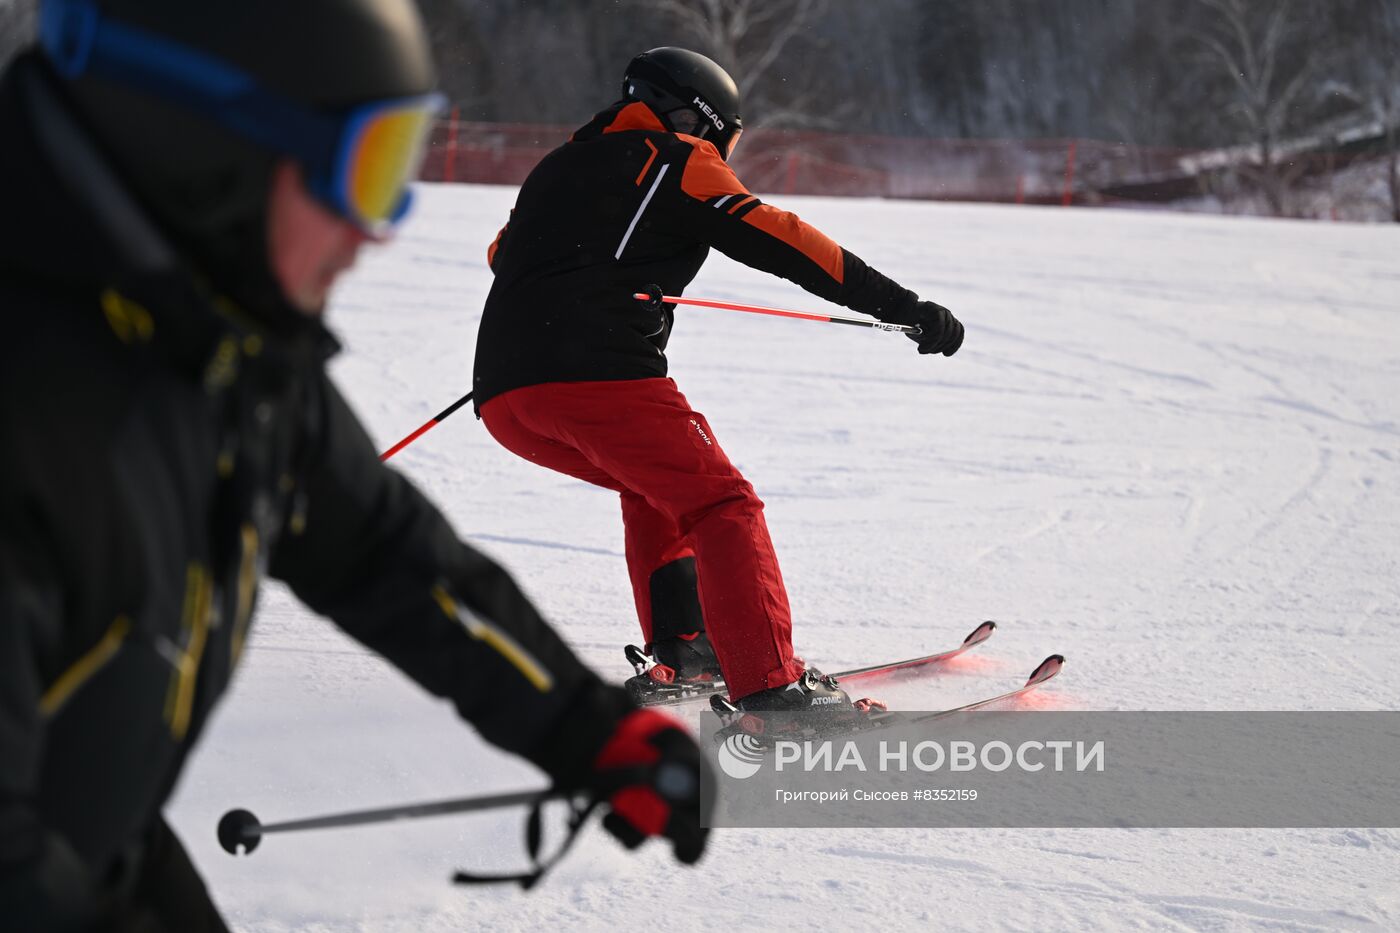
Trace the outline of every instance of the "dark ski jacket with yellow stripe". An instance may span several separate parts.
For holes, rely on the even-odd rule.
[[[142,214],[76,122],[40,62],[26,58],[9,70],[0,86],[0,181],[7,217],[0,230],[0,714],[0,927],[31,930],[83,925],[104,898],[119,897],[189,751],[244,652],[258,583],[266,574],[287,582],[300,599],[458,709],[490,742],[524,755],[560,779],[585,772],[625,702],[578,662],[502,568],[457,539],[440,514],[405,478],[380,463],[369,438],[323,369],[334,342],[314,321],[291,336],[269,333],[207,290]]]
[[[666,348],[673,322],[671,307],[651,311],[631,296],[649,285],[659,285],[666,295],[680,295],[698,272],[711,246],[740,262],[790,280],[822,298],[889,322],[908,323],[918,298],[793,214],[764,203],[748,191],[709,141],[667,131],[645,104],[622,102],[601,113],[541,161],[525,180],[508,222],[487,252],[495,277],[479,327],[474,376],[475,404],[515,388],[549,382],[648,378],[667,375]]]

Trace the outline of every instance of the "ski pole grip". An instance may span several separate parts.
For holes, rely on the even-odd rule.
[[[634,293],[634,298],[644,302],[648,310],[658,311],[662,308],[664,292],[659,285],[654,284],[645,286],[642,290]]]

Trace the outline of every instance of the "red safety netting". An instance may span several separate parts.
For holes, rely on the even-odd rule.
[[[1179,160],[1186,151],[1145,148],[1083,140],[950,140],[844,135],[799,131],[757,129],[746,132],[734,160],[737,173],[755,191],[775,193],[1046,203],[1085,199],[1095,192],[1126,184],[1148,185],[1181,175]],[[561,126],[483,123],[446,120],[439,125],[421,175],[424,180],[518,185],[543,155],[567,139],[573,128]]]
[[[762,128],[747,131],[733,157],[737,173],[752,190],[762,193],[827,195],[1050,204],[1099,204],[1123,201],[1164,202],[1220,195],[1222,170],[1246,165],[1252,158],[1243,150],[1203,151],[1146,147],[1093,140],[959,140],[836,134]],[[567,139],[573,128],[563,126],[466,122],[452,118],[439,123],[421,176],[424,180],[518,185],[544,155]],[[1296,217],[1331,212],[1346,198],[1331,191],[1330,177],[1358,158],[1375,158],[1375,154],[1337,151],[1331,153],[1309,152],[1290,156],[1290,180],[1324,192],[1328,208],[1298,209]]]

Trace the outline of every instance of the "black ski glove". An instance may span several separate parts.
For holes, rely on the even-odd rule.
[[[919,334],[908,333],[909,338],[917,343],[920,354],[940,353],[949,357],[956,353],[964,340],[964,327],[947,308],[929,301],[919,301],[905,323],[920,325],[921,330]]]
[[[700,799],[701,771],[709,768],[693,738],[671,717],[653,709],[638,709],[625,714],[593,762],[585,785],[611,807],[602,824],[628,848],[636,848],[650,836],[661,835],[671,840],[676,859],[688,865],[697,862],[704,851],[709,831],[703,824]]]

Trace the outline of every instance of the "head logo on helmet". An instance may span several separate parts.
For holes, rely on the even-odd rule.
[[[623,88],[624,98],[644,102],[669,130],[699,137],[713,143],[725,159],[730,156],[742,132],[739,90],[730,75],[714,61],[696,52],[674,47],[662,47],[643,53],[632,60],[624,75]]]
[[[720,115],[714,111],[708,103],[700,97],[695,96],[693,103],[701,113],[710,119],[718,131],[722,133],[726,129],[726,124]]]

